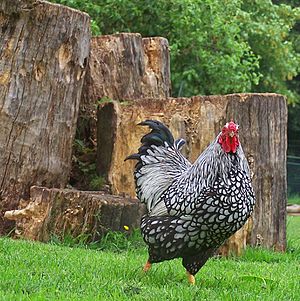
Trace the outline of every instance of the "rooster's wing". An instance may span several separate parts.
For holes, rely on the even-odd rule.
[[[142,145],[139,149],[137,153],[125,158],[128,159],[134,159],[138,160],[135,169],[135,177],[137,197],[144,203],[147,205],[148,214],[159,216],[167,214],[167,210],[163,200],[159,197],[165,192],[175,179],[176,179],[184,173],[191,167],[191,163],[183,156],[180,150],[185,143],[184,139],[174,140],[173,136],[167,127],[159,121],[147,120],[138,125],[148,126],[152,129],[151,132],[142,137],[141,141]]]

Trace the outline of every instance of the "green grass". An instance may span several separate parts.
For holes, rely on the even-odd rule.
[[[192,286],[187,283],[184,270],[179,260],[157,264],[146,274],[141,273],[141,268],[147,257],[146,249],[137,234],[128,239],[118,234],[111,234],[99,244],[90,245],[93,249],[85,247],[70,247],[63,245],[17,241],[7,238],[0,238],[0,300],[120,300],[247,300],[299,300],[300,296],[300,217],[288,217],[288,249],[285,254],[273,252],[261,249],[248,249],[242,257],[229,259],[221,258],[214,258],[208,261],[196,277],[196,285]],[[71,245],[73,241],[69,240],[66,244]]]
[[[291,195],[288,199],[288,204],[299,204],[300,206],[300,195],[298,194],[293,194],[295,195]]]

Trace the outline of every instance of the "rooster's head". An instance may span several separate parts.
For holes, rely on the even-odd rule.
[[[238,131],[239,126],[232,121],[226,123],[222,129],[222,131],[219,137],[218,142],[221,146],[224,151],[224,152],[229,153],[229,152],[236,153],[237,147],[239,146],[239,142]]]

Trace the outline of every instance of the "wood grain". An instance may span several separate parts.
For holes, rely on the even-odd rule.
[[[89,52],[90,39],[89,18],[87,14],[59,5],[41,1],[18,1],[2,0],[0,7],[0,108],[0,219],[0,234],[4,233],[12,227],[12,223],[6,223],[3,219],[3,214],[5,210],[16,208],[20,198],[28,198],[30,186],[34,184],[61,187],[67,183],[69,175],[73,140],[75,131],[81,93]]]

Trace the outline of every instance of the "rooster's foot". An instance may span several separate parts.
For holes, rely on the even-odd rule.
[[[186,272],[188,280],[189,283],[193,285],[195,284],[195,277],[187,271]]]
[[[147,261],[143,268],[143,271],[146,272],[151,268],[151,263],[148,261]]]

